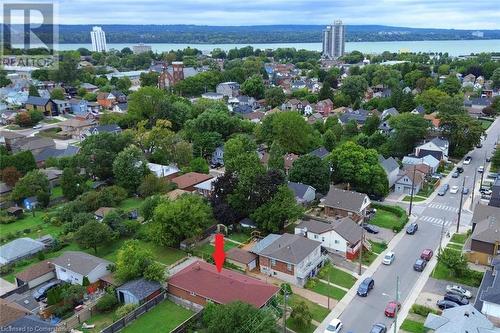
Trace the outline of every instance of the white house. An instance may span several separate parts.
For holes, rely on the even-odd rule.
[[[381,155],[379,155],[379,162],[382,167],[386,173],[388,179],[389,187],[390,188],[392,188],[397,180],[400,169],[400,167],[397,161],[392,157],[390,157],[386,159]]]
[[[159,178],[164,178],[171,179],[175,177],[179,174],[180,170],[177,166],[173,165],[164,165],[153,163],[147,163],[147,166],[149,170],[153,173]]]
[[[201,95],[202,98],[213,100],[223,100],[224,96],[223,94],[215,92],[206,92]]]
[[[415,150],[415,155],[420,158],[425,156],[430,155],[434,156],[438,161],[445,160],[445,162],[448,158],[449,143],[447,139],[435,138],[430,141],[416,147]]]
[[[77,251],[67,251],[62,255],[52,260],[51,263],[54,265],[57,279],[74,284],[78,284],[82,285],[84,277],[87,277],[90,283],[94,283],[104,276],[110,273],[108,266],[113,263],[108,261],[86,253]]]

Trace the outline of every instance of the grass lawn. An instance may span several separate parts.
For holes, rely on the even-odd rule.
[[[63,196],[63,194],[61,186],[58,186],[53,188],[52,187],[50,199],[53,199],[58,198]]]
[[[19,231],[23,232],[22,237],[26,237],[37,238],[47,234],[51,234],[53,236],[57,236],[61,229],[61,227],[50,224],[43,223],[42,219],[45,213],[41,211],[35,211],[35,217],[29,212],[24,213],[24,217],[12,223],[8,224],[2,224],[0,228],[1,230],[1,235],[4,236],[9,233],[15,233]]]
[[[104,313],[97,313],[94,315],[92,315],[90,319],[85,322],[88,324],[94,324],[96,328],[90,329],[83,329],[80,326],[80,330],[87,332],[93,333],[97,333],[99,332],[113,323],[115,319],[117,319],[113,311],[112,312]]]
[[[420,202],[425,200],[428,198],[416,196],[414,194],[413,201],[414,202]],[[402,201],[409,202],[410,202],[410,196],[405,196]]]
[[[493,122],[494,121],[483,119],[478,120],[480,121],[484,130],[488,129],[491,125]]]
[[[330,265],[329,264],[330,273],[329,271],[330,279],[330,283],[333,283],[349,289],[354,285],[357,279],[355,277],[348,273],[341,270]],[[323,280],[328,280],[328,276],[324,276]]]
[[[363,265],[368,266],[377,258],[378,254],[374,252],[369,252],[363,251],[363,256],[362,261]],[[358,259],[355,259],[356,263],[358,263]]]
[[[212,253],[214,252],[215,248],[212,244],[208,243],[206,243],[201,246],[196,247],[194,250],[196,252],[200,252],[205,256],[211,257]],[[225,243],[224,241],[224,251],[226,251],[226,252],[230,249],[239,246],[235,243],[226,241]]]
[[[168,333],[179,325],[193,315],[193,312],[175,304],[171,301],[165,300],[152,309],[148,312],[142,315],[128,326],[120,332],[127,333],[159,332]]]
[[[423,187],[417,194],[419,196],[428,198],[426,197],[428,197],[433,193],[435,188],[430,184],[426,183]]]
[[[159,262],[166,265],[170,265],[183,258],[187,256],[187,254],[180,250],[172,248],[162,246],[149,242],[140,241],[142,247],[146,248],[151,250],[155,259]]]
[[[454,234],[451,239],[450,241],[454,243],[465,244],[466,240],[468,236],[465,234]]]
[[[328,315],[330,311],[326,308],[315,303],[299,295],[295,294],[293,294],[289,299],[291,305],[300,301],[304,301],[308,306],[311,312],[313,320],[320,322],[322,322],[324,318]]]
[[[442,280],[446,280],[475,287],[479,287],[482,279],[483,273],[474,273],[474,276],[462,277],[457,277],[443,264],[438,261],[438,262],[431,275],[434,278]]]
[[[446,248],[450,248],[452,249],[461,251],[463,247],[463,245],[449,243],[446,247]]]
[[[56,118],[46,118],[41,122],[48,124],[52,124],[61,122],[62,121]]]
[[[394,227],[399,226],[400,221],[399,217],[394,214],[394,213],[381,209],[377,209],[377,211],[374,216],[370,221],[369,223],[374,225],[392,230]]]
[[[312,333],[315,331],[316,327],[316,326],[311,323],[310,325],[306,327],[302,327],[298,326],[295,320],[291,318],[288,318],[286,322],[286,326],[292,330],[297,333]]]
[[[245,243],[251,236],[247,235],[249,234],[239,233],[234,233],[230,235],[227,237],[233,240],[241,243]]]
[[[407,319],[405,319],[402,324],[401,329],[408,332],[417,333],[424,333],[425,331],[423,324],[423,323]]]
[[[18,125],[14,124],[10,124],[12,125],[5,126],[4,128],[10,130],[19,130],[24,129]]]
[[[346,293],[344,290],[337,288],[333,286],[330,286],[325,283],[318,281],[317,281],[314,287],[309,289],[317,293],[327,296],[329,296],[334,299],[339,300],[343,298]]]
[[[372,246],[372,251],[378,254],[382,253],[383,251],[387,249],[387,244],[379,242],[374,242],[376,241],[369,240],[369,241]]]
[[[142,204],[143,203],[143,199],[137,198],[127,198],[118,205],[118,208],[122,209],[126,211],[131,211],[131,210],[139,208]]]

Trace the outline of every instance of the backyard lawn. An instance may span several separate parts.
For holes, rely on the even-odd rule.
[[[232,234],[231,234],[227,237],[230,238],[232,240],[236,241],[240,243],[244,243],[252,237],[247,234],[243,233],[234,233]]]
[[[199,246],[194,249],[195,252],[200,252],[205,256],[211,257],[212,253],[214,252],[215,248],[212,244],[208,243],[202,244],[204,245]],[[236,243],[224,241],[224,251],[226,251],[226,252],[230,249],[238,246]]]
[[[311,288],[307,288],[315,292],[332,298],[338,300],[342,299],[346,293],[345,291],[339,288],[332,286],[330,286],[325,283],[318,281],[316,281],[315,285]]]
[[[61,186],[57,186],[57,187],[52,188],[50,198],[52,200],[63,196],[63,194]]]
[[[413,202],[420,202],[425,200],[428,198],[417,196],[414,195],[413,200]],[[402,201],[409,202],[410,202],[410,196],[405,196]]]
[[[369,223],[374,225],[392,230],[394,227],[399,226],[400,222],[400,218],[395,214],[386,210],[381,209],[377,209],[377,211],[374,216],[369,222]]]
[[[23,233],[18,237],[26,237],[37,238],[47,234],[51,234],[53,236],[57,236],[61,228],[61,227],[50,224],[43,223],[42,219],[45,213],[41,211],[35,211],[35,217],[29,212],[24,213],[24,217],[12,223],[8,224],[1,224],[1,236],[5,237],[5,235],[11,233],[15,233],[19,231]]]
[[[387,245],[386,243],[371,241],[373,240],[369,240],[369,244],[370,243],[372,247],[372,251],[377,254],[379,254],[386,250],[387,249]]]
[[[186,252],[176,249],[162,246],[149,242],[140,241],[142,248],[146,248],[151,250],[155,259],[159,262],[166,265],[170,265],[183,258],[187,256]]]
[[[193,312],[175,304],[171,301],[165,300],[149,311],[141,316],[120,332],[127,333],[161,332],[168,333],[193,315]]]
[[[405,319],[402,324],[401,329],[407,332],[416,333],[422,333],[426,332],[425,327],[424,329],[423,323],[415,321],[409,319]]]
[[[354,285],[357,279],[352,275],[339,269],[329,265],[329,269],[330,283],[331,283],[342,286],[343,287],[349,289]],[[326,274],[325,276],[321,278],[324,280],[328,280],[328,278]]]
[[[115,312],[110,312],[106,313],[97,313],[94,315],[92,315],[90,319],[85,322],[90,325],[94,324],[96,326],[92,329],[83,329],[80,326],[80,330],[91,333],[98,333],[103,329],[107,327],[113,323],[115,319],[117,319],[115,314],[113,313]]]
[[[118,208],[122,209],[126,211],[131,211],[131,210],[139,208],[142,205],[143,201],[142,199],[138,198],[128,198],[123,201],[122,201],[118,207]]]
[[[472,276],[458,277],[454,276],[454,275],[445,265],[438,261],[438,262],[431,275],[434,278],[442,280],[446,280],[475,287],[479,287],[484,273],[479,272],[475,271],[472,271]]]

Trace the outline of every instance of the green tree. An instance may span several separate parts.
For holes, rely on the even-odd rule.
[[[226,170],[231,171],[237,170],[242,165],[239,165],[239,157],[244,154],[249,153],[256,153],[257,146],[253,138],[248,135],[242,134],[238,134],[227,141],[224,145],[224,163]]]
[[[189,164],[189,171],[207,174],[209,173],[209,167],[208,163],[205,159],[201,157],[197,157],[197,158],[192,159]]]
[[[500,67],[497,67],[493,72],[493,73],[490,79],[492,80],[493,86],[495,88],[500,88]]]
[[[243,94],[254,97],[257,99],[261,99],[264,95],[265,91],[265,87],[261,76],[259,75],[252,75],[251,77],[246,80],[245,81],[241,86],[241,90]]]
[[[376,132],[380,124],[380,119],[377,115],[373,115],[368,117],[362,129],[363,133],[364,133],[369,136]]]
[[[281,87],[271,87],[265,90],[265,97],[267,105],[273,108],[281,105],[285,102],[286,98],[286,96]]]
[[[14,167],[10,166],[1,170],[1,180],[6,184],[9,186],[13,187],[22,176],[21,172],[20,172]]]
[[[65,100],[65,90],[62,88],[54,88],[51,93],[50,95],[51,99]]]
[[[211,208],[202,197],[193,195],[180,196],[176,201],[166,201],[159,204],[154,211],[153,224],[153,229],[152,238],[159,244],[163,246],[178,246],[182,240],[198,235],[206,228],[213,223],[213,218]]]
[[[269,153],[268,168],[274,170],[280,170],[283,172],[285,171],[284,158],[284,154],[285,156],[286,152],[280,144],[276,142],[273,142],[270,149]]]
[[[409,113],[404,113],[396,116],[390,117],[389,122],[390,126],[394,129],[394,133],[391,137],[390,140],[394,154],[401,157],[413,150],[415,144],[424,138],[428,131],[429,125],[428,121],[420,116]]]
[[[445,248],[439,253],[437,257],[439,262],[441,263],[451,270],[455,276],[460,277],[465,276],[469,269],[468,264],[467,258],[459,251],[454,250]]]
[[[144,273],[144,277],[146,280],[155,281],[160,283],[164,283],[165,279],[165,268],[161,263],[157,262],[152,262],[145,268]]]
[[[323,100],[328,99],[332,100],[334,95],[333,94],[330,83],[326,82],[324,82],[323,85],[320,90],[318,96],[318,100]]]
[[[77,196],[81,194],[86,190],[85,177],[79,174],[77,170],[73,168],[65,168],[61,176],[60,183],[64,197],[69,200],[74,200]]]
[[[449,95],[452,96],[456,94],[460,91],[461,85],[460,81],[456,76],[452,75],[449,75],[439,86],[440,89],[445,92]]]
[[[169,183],[164,179],[158,178],[155,174],[151,173],[146,175],[145,175],[140,184],[137,190],[138,194],[143,198],[146,198],[152,195],[161,193],[166,192],[169,187]]]
[[[75,234],[75,240],[79,246],[85,249],[90,248],[94,249],[94,253],[97,254],[97,247],[106,245],[113,240],[114,236],[112,231],[109,226],[103,223],[93,220],[81,226]]]
[[[113,162],[113,173],[118,184],[127,190],[131,193],[135,192],[141,183],[143,178],[149,171],[147,167],[147,162],[139,148],[131,145],[118,154]]]
[[[38,90],[34,85],[30,85],[29,88],[29,96],[35,96],[40,97]]]
[[[118,79],[115,85],[117,89],[123,92],[123,93],[127,93],[132,85],[131,79],[127,77],[123,77]]]
[[[492,170],[498,172],[500,169],[500,149],[496,149],[491,159],[491,166]]]
[[[48,205],[50,198],[50,185],[47,176],[38,170],[34,170],[28,172],[25,176],[18,180],[11,194],[11,198],[15,201],[19,201],[27,197],[36,196],[38,201],[41,205],[45,207]]]
[[[443,101],[447,100],[448,96],[447,93],[436,88],[432,88],[422,92],[422,93],[415,97],[415,101],[417,105],[422,105],[425,109],[427,113],[431,113],[437,110],[437,106]]]
[[[344,79],[340,88],[341,92],[350,98],[350,103],[352,104],[357,101],[361,100],[365,92],[368,87],[368,84],[364,77],[357,75],[351,75]]]
[[[329,167],[327,163],[320,158],[314,155],[303,155],[293,163],[291,170],[290,168],[289,177],[290,181],[306,184],[312,186],[319,192],[324,194],[329,190],[330,178]]]
[[[117,253],[115,277],[121,282],[124,282],[145,276],[148,270],[148,278],[152,278],[157,277],[157,273],[158,269],[155,267],[148,269],[148,267],[155,264],[153,255],[151,251],[140,244],[139,240],[126,240]]]
[[[292,311],[290,317],[296,322],[299,327],[307,327],[311,324],[312,320],[312,314],[306,302],[304,301],[299,301],[292,305]]]
[[[155,72],[151,71],[152,72],[145,73],[141,73],[140,78],[140,83],[141,87],[149,86],[156,87],[158,84],[158,80],[159,74]]]

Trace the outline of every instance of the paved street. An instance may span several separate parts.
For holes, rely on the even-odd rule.
[[[355,296],[340,314],[340,318],[344,324],[344,332],[352,331],[358,333],[369,332],[373,324],[377,322],[382,322],[389,328],[394,320],[385,317],[384,310],[387,303],[396,298],[396,277],[400,278],[399,290],[400,302],[404,303],[422,273],[414,271],[412,266],[424,248],[431,248],[436,252],[442,232],[446,233],[448,229],[455,228],[458,217],[458,210],[460,199],[460,194],[452,194],[448,192],[444,197],[433,195],[426,203],[414,204],[413,211],[414,218],[419,224],[419,231],[414,235],[404,235],[391,249],[396,253],[396,261],[390,266],[379,265],[373,275],[375,282],[375,288],[370,292],[369,296],[364,298]],[[465,186],[469,188],[470,196],[475,173],[479,166],[483,164],[485,153],[491,154],[494,145],[500,133],[500,123],[498,119],[490,129],[481,149],[476,149],[470,153],[473,162],[464,166],[464,172],[456,179],[449,177],[443,179],[443,183],[449,182],[450,186],[456,185],[461,186],[465,176]],[[470,201],[464,195],[462,215],[461,226],[470,225],[472,215],[470,211]],[[329,316],[315,332],[322,332],[333,316]],[[476,183],[480,181],[480,174],[477,174]],[[479,196],[476,190],[476,201]],[[424,273],[429,273],[427,269]]]

